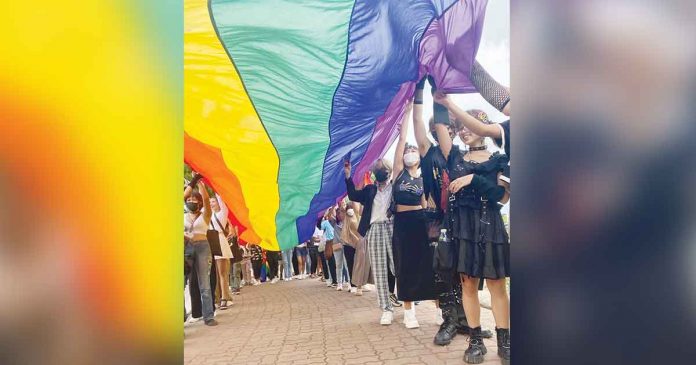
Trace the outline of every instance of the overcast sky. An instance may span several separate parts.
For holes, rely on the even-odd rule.
[[[495,80],[506,86],[510,86],[510,27],[509,0],[495,0],[488,2],[480,47],[476,58]],[[500,122],[508,119],[489,104],[478,94],[463,94],[461,95],[452,95],[451,98],[459,105],[465,109],[480,109],[486,112],[494,122]],[[423,119],[426,123],[432,115],[432,99],[428,83],[426,83],[426,89],[424,93],[424,115]],[[384,157],[393,160],[396,145],[396,141]],[[412,144],[417,144],[412,129],[410,127],[408,141]],[[461,144],[460,140],[456,137],[455,144]],[[503,211],[507,214],[509,204]],[[494,152],[497,148],[489,148]]]

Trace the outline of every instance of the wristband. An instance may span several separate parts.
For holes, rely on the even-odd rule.
[[[194,177],[193,177],[189,183],[188,186],[194,188],[203,177],[202,175],[198,175]]]
[[[423,90],[425,85],[425,82],[427,78],[427,76],[424,76],[416,85],[416,90]]]
[[[433,103],[434,123],[437,124],[442,124],[448,126],[452,125],[451,124],[450,122],[448,109],[442,105],[437,103]]]
[[[417,89],[415,90],[414,99],[414,104],[423,104],[423,89]]]

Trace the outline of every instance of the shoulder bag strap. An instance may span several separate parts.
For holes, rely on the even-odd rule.
[[[219,226],[223,232],[226,238],[229,234],[229,232],[227,228],[227,227],[225,227],[223,228],[221,223],[217,216],[214,214],[216,220]],[[227,225],[228,226],[229,226],[229,221]]]

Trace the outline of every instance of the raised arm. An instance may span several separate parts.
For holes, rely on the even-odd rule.
[[[414,104],[409,103],[406,108],[403,119],[402,120],[400,126],[398,143],[395,152],[393,169],[393,173],[392,177],[394,178],[398,177],[402,170],[404,166],[403,159],[408,133],[408,127],[409,123],[407,122],[408,116],[412,110]]]
[[[496,124],[485,124],[475,118],[459,107],[445,94],[441,92],[437,92],[434,96],[434,100],[435,102],[444,106],[461,122],[463,126],[475,134],[484,137],[497,138],[501,138],[501,131]],[[438,140],[440,137],[438,134]]]
[[[426,78],[424,77],[416,86],[413,109],[413,123],[414,133],[418,146],[421,157],[425,155],[431,146],[431,142],[427,137],[427,132],[423,118],[423,91]]]
[[[204,183],[200,180],[198,183],[198,189],[203,199],[203,207],[204,205],[203,216],[205,221],[207,225],[211,223],[210,222],[212,217],[212,210],[210,206],[210,197]]]
[[[508,88],[502,85],[492,78],[484,68],[475,60],[471,73],[470,79],[483,98],[497,109],[502,112],[507,116],[510,116],[510,92]]]
[[[441,151],[447,160],[449,158],[449,154],[451,150],[452,146],[452,141],[449,135],[449,119],[440,120],[440,118],[434,117],[435,126],[435,130]],[[442,103],[447,103],[448,99],[447,100],[446,95],[438,92],[434,94],[434,102],[441,105],[446,106],[446,105]]]
[[[227,217],[229,212],[229,210],[225,203],[218,193],[215,194],[218,205],[220,208],[220,212],[219,212],[223,217]]]
[[[189,197],[193,191],[193,187],[196,186],[202,177],[203,176],[194,171],[192,174],[193,178],[192,179],[186,187],[184,191],[184,201]]]
[[[366,197],[364,190],[360,189],[356,189],[356,188],[351,177],[351,165],[350,161],[344,161],[344,167],[345,179],[347,190],[348,196],[350,200],[356,202],[365,203]]]

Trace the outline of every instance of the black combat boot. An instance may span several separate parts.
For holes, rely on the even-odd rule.
[[[481,327],[477,327],[471,329],[469,341],[469,346],[465,352],[464,357],[464,361],[469,364],[478,364],[483,363],[485,354],[488,352],[483,342],[481,334]]]
[[[462,305],[460,300],[455,305],[456,313],[457,318],[458,316],[458,334],[470,335],[471,329],[468,324]],[[485,330],[481,329],[481,337],[485,339],[492,338],[493,334],[490,330]]]
[[[460,325],[458,328],[458,333],[461,334],[469,335],[471,331],[471,328],[466,325]],[[481,337],[485,339],[489,339],[493,337],[492,331],[488,330],[481,330]]]
[[[436,345],[443,346],[450,344],[452,340],[457,334],[457,320],[456,315],[452,309],[453,308],[442,308],[442,314],[444,321],[440,326],[440,328],[435,337],[434,342]]]
[[[502,329],[496,328],[496,332],[498,348],[498,354],[502,361],[502,364],[506,365],[510,365],[510,334],[509,329]]]

